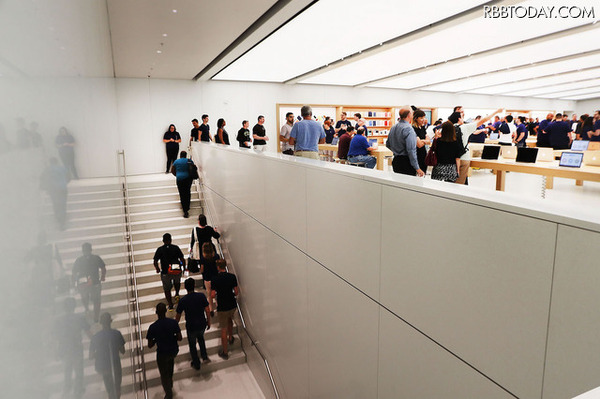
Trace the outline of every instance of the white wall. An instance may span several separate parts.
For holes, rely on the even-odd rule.
[[[497,196],[467,187],[279,155],[263,155],[247,150],[197,143],[193,155],[201,165],[207,199],[225,240],[241,285],[241,301],[251,331],[265,349],[285,397],[476,398],[566,398],[600,385],[598,359],[600,348],[593,336],[599,326],[595,283],[600,277],[594,245],[600,231],[600,215],[590,216],[579,211],[542,204],[528,205],[506,198],[496,203]]]
[[[575,111],[577,114],[579,116],[586,113],[590,115],[593,115],[595,111],[600,109],[600,98],[596,99],[580,101],[576,101]]]

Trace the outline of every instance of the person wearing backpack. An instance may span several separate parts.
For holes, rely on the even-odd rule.
[[[456,111],[451,114],[448,119],[455,127],[457,141],[462,144],[462,152],[460,158],[460,166],[457,180],[455,182],[458,184],[468,184],[468,171],[470,166],[471,156],[470,152],[468,149],[468,137],[477,130],[478,125],[484,124],[494,116],[502,111],[501,107],[494,112],[480,119],[480,120],[469,123],[464,123],[464,113],[460,111]]]
[[[181,151],[179,159],[174,162],[171,168],[171,173],[176,176],[177,186],[184,215],[184,219],[189,217],[189,213],[191,198],[191,187],[194,177],[190,173],[190,169],[195,167],[193,161],[187,159],[187,151]]]

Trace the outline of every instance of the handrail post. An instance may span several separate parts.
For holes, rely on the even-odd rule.
[[[125,228],[124,233],[124,244],[126,248],[128,263],[126,268],[127,302],[127,308],[129,323],[130,345],[130,356],[132,364],[132,380],[134,389],[135,397],[138,398],[138,393],[142,392],[142,398],[148,399],[148,391],[144,353],[138,293],[133,244],[128,187],[124,149],[117,152],[120,183],[123,199],[123,212]]]

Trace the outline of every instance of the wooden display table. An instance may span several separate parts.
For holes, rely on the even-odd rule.
[[[559,167],[557,162],[525,163],[517,163],[513,160],[482,160],[479,158],[473,158],[470,167],[476,167],[484,169],[491,169],[496,172],[496,190],[504,191],[505,187],[506,171],[521,173],[534,174],[547,177],[546,184],[546,188],[550,189],[553,188],[553,181],[554,177],[572,179],[576,180],[576,185],[583,185],[583,181],[591,181],[600,182],[600,167],[594,166],[583,166],[579,168]]]
[[[373,151],[371,155],[375,156],[377,160],[377,164],[376,169],[383,170],[384,168],[385,156],[394,156],[391,150],[384,146],[380,145],[378,148]],[[319,150],[328,151],[334,151],[337,155],[338,146],[330,144],[319,144],[318,146]]]

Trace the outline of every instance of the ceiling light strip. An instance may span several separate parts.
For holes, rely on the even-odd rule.
[[[600,54],[600,50],[593,50],[573,55],[563,56],[533,63],[528,63],[512,67],[511,66],[511,71],[518,71],[534,67],[536,67],[577,58]],[[497,70],[480,73],[464,77],[442,81],[421,86],[415,89],[421,89],[431,87],[448,83],[452,83],[464,80],[490,75],[501,72],[506,72],[506,68],[502,68]],[[480,86],[471,87],[467,90],[456,92],[458,94],[473,90],[477,90],[489,87],[497,86],[500,83],[495,83],[491,84],[487,84]],[[567,73],[579,70],[575,69],[570,71],[560,72],[563,73]],[[519,80],[510,80],[511,83],[521,81]],[[533,78],[522,79],[525,80],[530,80]],[[541,77],[552,76],[550,75],[546,75]],[[506,83],[509,81],[505,81],[500,84]],[[585,70],[590,68],[580,69]]]
[[[221,61],[231,53],[270,19],[288,5],[293,0],[279,0],[264,13],[226,48],[218,55],[192,79],[199,80],[212,69]],[[245,51],[211,76],[210,79],[212,79],[222,71],[228,67],[280,29],[299,15],[315,4],[319,0],[314,0],[307,5],[267,35],[250,47]]]
[[[511,5],[523,2],[525,0],[494,0],[477,6],[439,21],[420,28],[378,44],[371,47],[354,53],[344,57],[339,60],[326,64],[307,72],[287,80],[283,83],[290,84],[294,84],[317,75],[321,73],[325,70],[332,70],[362,59],[367,58],[380,52],[389,50],[389,49],[400,46],[406,43],[429,35],[448,28],[452,26],[470,21],[480,17],[483,6],[491,6],[500,4],[505,5]]]
[[[564,37],[577,33],[587,32],[586,31],[600,28],[600,25],[590,23],[575,27],[521,41],[486,50],[476,53],[462,56],[411,70],[380,78],[375,79],[355,85],[354,87],[363,87],[377,83],[380,83],[396,79],[396,78],[409,76],[437,66],[450,64],[469,59],[473,60],[482,57],[501,53],[505,51],[518,48],[524,46],[542,43],[548,40]],[[424,85],[411,88],[415,91],[430,86],[448,82],[444,81]],[[501,70],[506,70],[506,67]]]

